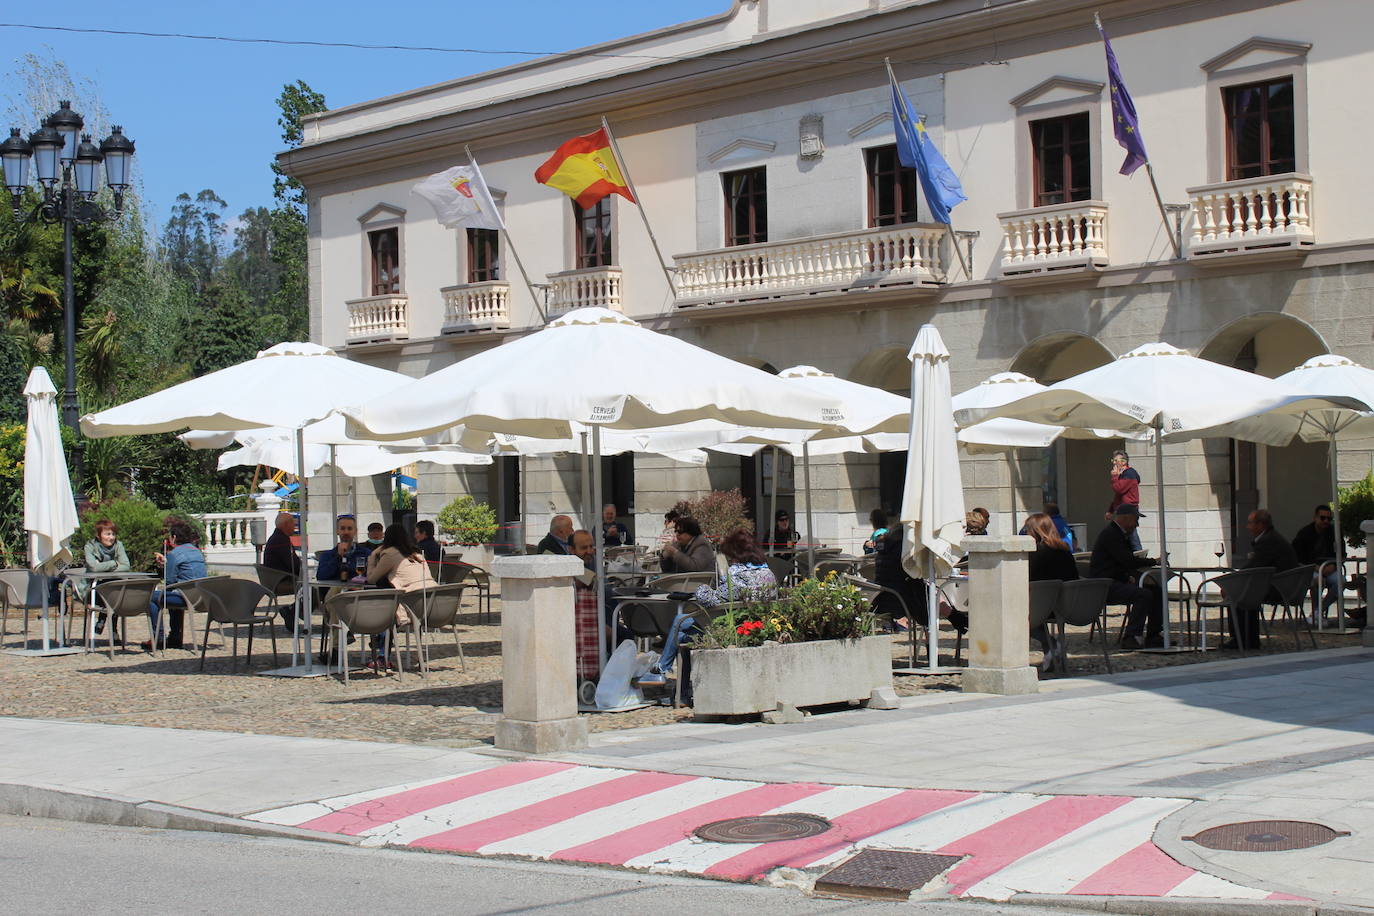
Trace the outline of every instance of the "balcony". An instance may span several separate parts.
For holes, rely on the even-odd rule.
[[[678,306],[685,307],[704,303],[797,297],[822,292],[866,288],[933,285],[944,282],[945,274],[940,252],[948,230],[942,225],[914,224],[900,227],[870,229],[775,242],[758,243],[676,256]]]
[[[1088,200],[998,214],[1004,232],[1000,270],[1003,279],[1041,279],[1087,272],[1106,266],[1108,262],[1106,239],[1108,207],[1103,201]]]
[[[1306,175],[1289,173],[1259,178],[1213,184],[1187,189],[1191,199],[1192,230],[1187,253],[1190,260],[1206,260],[1244,255],[1298,255],[1315,243],[1311,210],[1312,178]]]
[[[588,307],[601,307],[622,313],[622,272],[620,267],[611,266],[563,271],[546,275],[549,283],[548,317],[551,318],[579,308]]]
[[[509,328],[509,284],[504,281],[484,281],[441,288],[445,309],[442,334],[466,333]]]
[[[348,344],[378,343],[405,340],[409,338],[408,314],[408,297],[404,295],[390,294],[346,301],[349,319],[346,340]]]

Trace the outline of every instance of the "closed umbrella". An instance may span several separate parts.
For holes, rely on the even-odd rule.
[[[304,429],[343,406],[366,397],[383,396],[413,380],[407,376],[340,357],[331,349],[311,343],[287,341],[262,351],[253,359],[189,380],[119,406],[81,418],[82,431],[92,437],[172,432],[188,428],[209,431],[237,431],[281,426],[294,432],[297,476],[306,481]],[[296,627],[290,668],[268,673],[286,676],[320,676],[328,669],[315,665],[311,648],[311,619],[312,589],[303,589],[304,627]],[[308,528],[301,526],[301,569],[308,569]],[[307,507],[307,487],[301,487],[301,506]]]
[[[932,670],[938,668],[938,602],[935,592],[935,578],[949,575],[962,556],[959,544],[963,531],[964,514],[963,493],[952,406],[949,367],[950,354],[933,325],[922,326],[907,356],[912,363],[911,408],[908,458],[899,520],[908,528],[902,564],[910,576],[926,579],[928,658]]]
[[[24,654],[41,655],[66,654],[80,650],[61,646],[61,626],[57,631],[54,647],[50,624],[46,578],[71,561],[69,543],[79,524],[59,430],[56,402],[57,393],[45,368],[35,367],[31,372],[23,393],[27,403],[24,481],[24,525],[28,540],[28,565],[31,572],[43,578],[31,581],[30,594],[35,586],[41,586],[43,598],[41,649],[29,651],[26,643]]]
[[[969,424],[1002,417],[1083,429],[1102,428],[1155,433],[1157,511],[1159,516],[1161,583],[1168,583],[1167,530],[1163,493],[1162,442],[1167,439],[1185,440],[1204,437],[1231,437],[1279,446],[1292,439],[1293,429],[1275,421],[1271,414],[1299,416],[1309,411],[1327,407],[1363,409],[1363,402],[1349,398],[1315,397],[1298,392],[1274,380],[1201,359],[1165,342],[1143,345],[1108,363],[1003,405],[957,411],[956,420]],[[1164,649],[1171,649],[1167,587],[1162,587]]]

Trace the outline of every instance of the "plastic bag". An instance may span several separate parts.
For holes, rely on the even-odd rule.
[[[636,668],[636,646],[632,640],[626,640],[619,644],[608,660],[598,683],[595,698],[598,709],[610,709],[642,703],[643,699],[639,689],[632,686],[631,682]]]

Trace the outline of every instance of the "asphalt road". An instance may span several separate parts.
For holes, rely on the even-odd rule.
[[[810,899],[796,891],[543,864],[480,859],[221,834],[111,827],[0,815],[0,874],[6,875],[4,907],[10,913],[193,914],[329,914],[371,912],[430,914],[580,913],[613,916],[688,909],[692,914],[720,914],[898,913],[940,916],[1047,913],[1051,910],[963,903],[889,904]]]

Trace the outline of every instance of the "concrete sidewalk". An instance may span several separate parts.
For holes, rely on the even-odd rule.
[[[34,786],[153,802],[284,824],[326,824],[344,836],[424,838],[426,831],[447,833],[451,849],[522,854],[521,830],[540,839],[528,848],[561,850],[565,823],[588,797],[606,795],[608,817],[647,817],[648,795],[631,795],[630,782],[653,784],[642,791],[726,798],[778,794],[768,782],[800,786],[785,811],[831,806],[855,843],[896,831],[910,848],[935,849],[921,825],[1004,812],[983,843],[996,851],[1013,835],[1033,854],[980,871],[967,890],[996,885],[1002,897],[1066,885],[1130,894],[1117,869],[1079,881],[1050,874],[1087,847],[1136,841],[1109,819],[1149,809],[1155,818],[1133,818],[1169,857],[1143,858],[1142,871],[1157,887],[1212,888],[1208,896],[1306,900],[1374,907],[1374,736],[1374,651],[1349,649],[1049,682],[1039,696],[1016,698],[929,695],[907,699],[901,710],[840,712],[785,726],[685,724],[596,735],[587,752],[563,755],[549,772],[519,772],[497,752],[0,718],[0,800]],[[1309,819],[1352,834],[1307,850],[1256,853],[1216,852],[1181,838],[1235,820]],[[1050,796],[1085,796],[1094,813],[1027,844],[1019,817],[1038,822]],[[709,862],[698,873],[723,868],[727,860],[697,846],[632,863]],[[440,817],[405,805],[426,795],[452,798]],[[906,805],[914,819],[888,825],[893,805]],[[566,832],[591,837],[594,825],[585,818]],[[757,855],[743,877],[762,875]],[[816,847],[817,863],[837,853]],[[626,855],[634,844],[609,843]],[[728,817],[731,806],[713,802]]]

